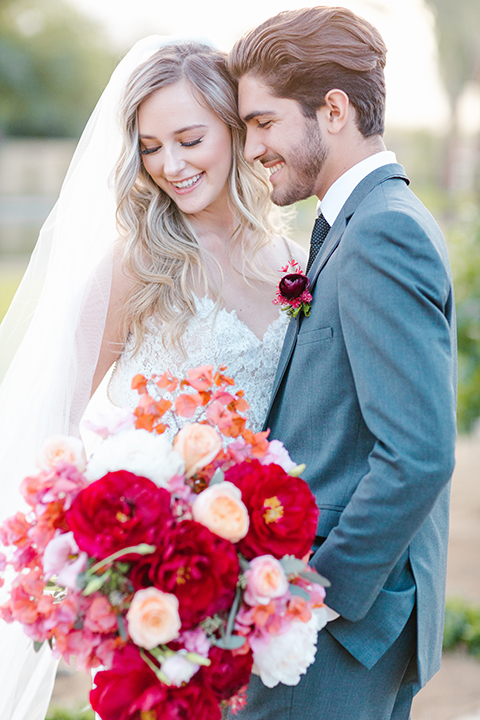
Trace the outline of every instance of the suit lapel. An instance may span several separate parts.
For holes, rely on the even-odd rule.
[[[409,181],[402,166],[398,164],[388,164],[377,169],[365,177],[356,187],[346,201],[335,221],[308,274],[313,292],[315,284],[320,273],[339,244],[349,220],[359,205],[376,186],[392,178],[402,178],[408,183]],[[295,344],[300,325],[300,314],[295,318],[290,320],[278,365],[265,426],[266,427],[271,409],[291,357]]]

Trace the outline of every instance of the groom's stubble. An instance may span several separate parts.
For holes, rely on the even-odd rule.
[[[272,189],[271,196],[273,203],[279,206],[286,206],[315,195],[319,177],[328,156],[328,149],[324,141],[316,119],[305,118],[305,129],[302,137],[296,138],[287,152],[283,151],[281,158],[286,164],[287,172],[285,182]]]

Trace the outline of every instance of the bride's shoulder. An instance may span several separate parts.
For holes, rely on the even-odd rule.
[[[274,245],[277,253],[283,265],[286,265],[289,261],[294,260],[300,265],[303,270],[306,268],[308,257],[306,250],[301,245],[295,241],[282,235],[278,235],[274,237]]]

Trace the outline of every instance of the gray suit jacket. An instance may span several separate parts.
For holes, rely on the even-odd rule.
[[[309,273],[313,288],[311,317],[298,317],[290,323],[279,364],[266,426],[271,428],[271,437],[281,439],[295,461],[306,463],[305,477],[316,497],[320,513],[317,535],[325,539],[310,562],[332,582],[326,600],[342,617],[328,625],[328,631],[366,667],[372,667],[401,632],[416,602],[418,626],[418,662],[421,685],[439,668],[442,638],[448,526],[448,487],[454,464],[456,366],[454,304],[451,276],[445,243],[433,218],[408,188],[408,180],[401,165],[391,164],[375,170],[359,184],[345,203]]]

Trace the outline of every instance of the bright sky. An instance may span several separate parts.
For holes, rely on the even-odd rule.
[[[382,34],[389,50],[386,69],[387,87],[387,122],[390,126],[423,127],[441,131],[448,119],[448,107],[437,69],[433,17],[421,0],[318,0],[328,5],[344,5],[376,25]],[[267,18],[283,10],[305,7],[305,0],[240,0],[234,3],[228,0],[136,0],[132,2],[119,2],[115,0],[69,0],[75,7],[105,24],[108,35],[118,48],[127,49],[137,40],[149,34],[162,34],[205,39],[227,52],[238,37]]]

